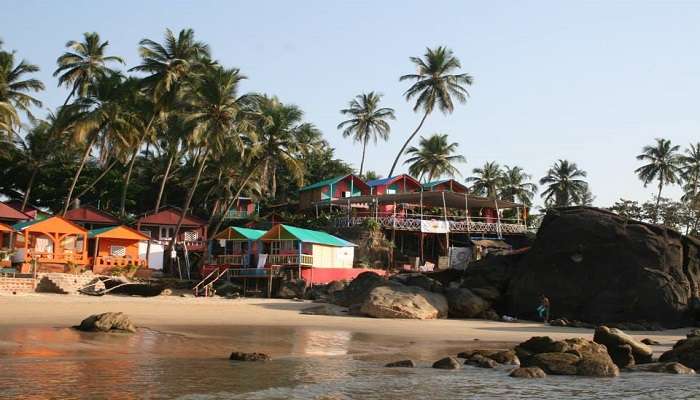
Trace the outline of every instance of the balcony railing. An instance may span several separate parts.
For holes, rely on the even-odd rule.
[[[29,251],[27,259],[25,261],[35,260],[40,263],[56,263],[63,264],[67,263],[84,264],[88,259],[81,253],[66,253],[68,252],[61,253],[43,252]]]
[[[95,267],[111,268],[112,267],[126,267],[132,265],[137,265],[141,267],[147,267],[147,262],[143,259],[136,259],[129,257],[103,256],[99,256],[95,258],[91,258],[92,262],[91,264]]]
[[[256,216],[258,214],[257,211],[249,212],[246,210],[230,210],[229,212],[225,214],[224,219],[225,220],[241,219],[245,219]]]
[[[465,233],[474,233],[481,234],[485,233],[501,235],[504,234],[522,234],[527,232],[527,226],[520,221],[507,219],[503,219],[494,221],[493,218],[473,217],[467,219],[464,217],[447,217],[450,232]],[[335,227],[342,228],[357,226],[362,225],[368,220],[373,220],[379,223],[382,228],[409,231],[415,231],[420,232],[422,227],[422,221],[426,220],[445,221],[445,217],[435,216],[402,216],[394,215],[384,216],[380,214],[376,216],[361,216],[339,217],[334,220]]]
[[[244,255],[218,255],[220,256],[216,256],[216,260],[217,264],[222,265],[244,265],[245,257]]]
[[[300,255],[296,254],[292,255],[287,255],[271,254],[267,256],[267,265],[313,265],[313,256],[305,254]]]

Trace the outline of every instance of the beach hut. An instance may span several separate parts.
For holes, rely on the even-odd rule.
[[[103,227],[120,225],[120,221],[115,217],[92,206],[86,205],[66,211],[68,212],[63,217],[89,230]]]
[[[416,192],[422,191],[422,184],[414,178],[406,174],[402,174],[397,176],[368,181],[367,184],[371,190],[371,194],[376,195],[392,194]]]
[[[260,240],[263,244],[259,264],[263,264],[267,268],[274,267],[289,268],[292,276],[301,277],[309,283],[322,283],[337,280],[350,279],[355,276],[354,272],[363,270],[353,269],[355,244],[324,232],[305,229],[282,224],[278,224],[261,236]]]
[[[87,230],[59,216],[54,216],[41,220],[28,221],[15,224],[12,228],[18,233],[14,242],[14,246],[17,251],[12,262],[21,263],[21,273],[30,272],[32,263],[36,261],[40,271],[66,272],[72,264],[83,268],[88,264],[87,253]]]
[[[443,180],[438,180],[425,183],[422,185],[424,191],[448,191],[458,193],[468,193],[468,188],[454,179],[447,179]]]
[[[4,203],[0,202],[0,222],[8,225],[12,225],[22,221],[26,221],[31,219],[29,216]]]
[[[147,236],[161,244],[167,246],[169,242],[175,234],[177,223],[182,213],[181,209],[171,206],[167,206],[157,213],[143,216],[137,220],[137,230]],[[188,251],[202,252],[206,247],[207,233],[207,222],[191,215],[185,215],[177,238],[177,242],[185,245]]]
[[[343,198],[366,195],[370,195],[370,187],[360,178],[352,174],[340,176],[314,183],[304,187],[299,190],[299,205],[300,209],[308,209],[318,202],[335,200]]]
[[[245,268],[254,265],[254,256],[258,254],[260,237],[264,235],[266,231],[241,227],[228,227],[214,236],[211,242],[211,254],[216,265],[237,268]]]
[[[121,225],[93,229],[88,232],[88,251],[90,256],[89,263],[92,267],[93,272],[97,274],[105,274],[112,270],[131,267],[138,268],[148,268],[148,262],[139,256],[139,246],[140,242],[150,240],[147,236],[131,228]]]
[[[0,268],[10,267],[11,263],[10,254],[12,246],[12,234],[14,233],[14,229],[8,225],[0,223]]]
[[[237,200],[223,217],[223,219],[228,221],[235,220],[245,220],[253,218],[259,214],[259,204],[250,197],[239,197]]]

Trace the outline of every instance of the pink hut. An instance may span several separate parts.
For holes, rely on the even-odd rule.
[[[370,187],[361,179],[353,174],[336,177],[318,182],[304,187],[299,190],[299,205],[300,209],[307,209],[320,202],[336,200],[344,198],[354,197],[368,195],[371,193]]]

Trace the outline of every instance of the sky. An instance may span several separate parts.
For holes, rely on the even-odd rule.
[[[464,178],[487,161],[522,167],[537,181],[557,159],[568,159],[587,172],[596,206],[609,206],[620,198],[646,201],[656,193],[653,186],[645,188],[633,172],[640,165],[634,156],[660,136],[684,147],[700,140],[700,53],[697,46],[700,35],[700,2],[648,1],[407,1],[128,1],[108,2],[80,1],[62,2],[52,1],[6,0],[3,9],[11,11],[0,26],[0,36],[6,49],[16,49],[18,56],[40,66],[38,76],[48,88],[38,96],[50,110],[62,104],[68,92],[51,75],[67,41],[81,38],[83,32],[94,31],[110,42],[109,53],[126,58],[127,69],[139,63],[138,42],[145,37],[161,42],[165,29],[193,28],[197,39],[210,44],[214,58],[227,67],[239,67],[248,78],[241,90],[271,94],[304,109],[306,120],[319,126],[339,157],[359,168],[362,147],[343,137],[336,127],[342,118],[339,112],[357,94],[373,90],[384,94],[383,105],[395,109],[397,119],[391,123],[391,140],[368,148],[366,168],[386,176],[397,151],[421,119],[403,95],[410,83],[398,81],[399,76],[416,72],[408,57],[424,55],[426,47],[443,45],[452,49],[474,81],[467,104],[456,106],[453,114],[432,113],[419,134],[447,133],[468,161],[458,166]],[[667,196],[678,199],[679,187],[664,189]]]

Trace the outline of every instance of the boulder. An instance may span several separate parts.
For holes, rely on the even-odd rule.
[[[543,220],[534,242],[512,273],[506,294],[508,314],[534,318],[540,295],[544,294],[550,299],[552,314],[588,322],[654,321],[669,327],[677,327],[689,321],[690,305],[695,289],[700,286],[700,241],[664,227],[629,220],[607,211],[586,207],[550,209]]]
[[[516,354],[514,350],[492,350],[478,349],[476,350],[470,350],[461,352],[456,356],[459,358],[470,359],[474,357],[475,355],[479,355],[490,359],[500,364],[516,365],[520,365],[520,361]]]
[[[440,294],[427,291],[418,287],[410,286],[406,286],[396,283],[392,283],[376,287],[370,291],[367,297],[360,308],[360,312],[364,315],[377,318],[427,319],[445,318],[447,315],[448,305],[444,296]]]
[[[658,361],[662,362],[679,362],[686,366],[695,370],[700,369],[700,336],[694,336],[689,338],[678,341],[672,349],[662,354]]]
[[[515,351],[521,361],[521,365],[525,367],[539,367],[549,374],[560,375],[575,375],[605,377],[610,377],[619,375],[619,370],[609,355],[605,346],[580,338],[574,338],[561,341],[556,341],[548,337],[534,337],[516,346]]]
[[[633,351],[630,345],[624,344],[626,345],[606,346],[608,353],[615,364],[620,368],[629,368],[635,365],[635,359],[633,355]]]
[[[277,292],[277,297],[284,299],[303,299],[305,296],[307,285],[305,280],[301,279],[291,280],[282,282]]]
[[[235,351],[230,354],[229,360],[238,361],[244,361],[248,362],[255,361],[267,361],[271,359],[271,358],[268,354],[255,352],[241,352]]]
[[[458,369],[462,368],[462,364],[455,358],[451,357],[446,357],[444,358],[439,360],[435,362],[432,366],[432,368],[441,369],[452,369],[450,370]]]
[[[420,273],[409,273],[405,274],[399,274],[393,276],[389,279],[394,280],[407,286],[414,286],[419,287],[427,291],[430,291],[438,293],[443,293],[444,289],[443,284],[439,281]]]
[[[490,308],[490,304],[486,301],[472,292],[471,290],[464,288],[460,288],[456,289],[450,289],[446,290],[445,294],[449,308],[449,316],[453,318],[475,318],[482,314],[485,311]]]
[[[490,358],[483,356],[479,354],[473,354],[470,358],[466,359],[465,364],[476,366],[482,368],[496,368],[498,364],[497,362]]]
[[[510,377],[519,378],[531,378],[529,379],[538,378],[545,378],[546,374],[541,368],[537,367],[521,367],[513,370],[509,375]]]
[[[389,363],[385,365],[385,367],[398,368],[412,368],[416,367],[416,365],[414,361],[409,359],[407,360],[403,360],[392,362]]]
[[[490,303],[494,303],[498,301],[501,297],[501,292],[497,288],[490,286],[486,286],[488,287],[483,287],[469,288],[473,293]]]
[[[360,274],[348,284],[346,288],[332,292],[329,292],[331,303],[346,307],[350,307],[356,304],[362,304],[366,299],[370,291],[377,286],[386,282],[384,278],[373,272],[368,271]]]
[[[681,374],[695,374],[695,370],[687,367],[680,363],[676,362],[659,362],[655,363],[651,363],[639,365],[633,367],[626,370],[633,372],[653,372],[658,373]]]
[[[640,341],[640,342],[650,346],[660,345],[660,342],[653,340],[649,338],[645,338]]]
[[[108,312],[106,313],[92,315],[82,321],[76,328],[82,331],[105,332],[113,331],[128,332],[136,332],[136,328],[135,326],[124,313],[118,312]]]
[[[346,281],[340,281],[336,280],[328,283],[325,287],[328,294],[331,294],[338,291],[342,290],[346,288],[348,284]]]
[[[625,350],[620,349],[620,346],[628,345],[631,349],[634,357],[634,361],[638,364],[646,363],[650,362],[653,354],[653,349],[647,345],[635,339],[631,336],[616,328],[609,328],[606,326],[598,326],[595,331],[593,340],[597,343],[605,345],[609,351],[614,351],[616,355],[620,355],[624,360],[624,354]],[[616,363],[619,366],[623,368],[626,367]]]
[[[548,374],[561,375],[577,375],[577,365],[582,359],[576,355],[569,353],[563,353],[557,352],[555,353],[540,353],[528,358],[524,365],[528,367],[539,367]]]
[[[215,291],[216,295],[224,297],[231,297],[238,296],[242,292],[241,287],[232,283],[232,282],[225,281],[215,287]]]

